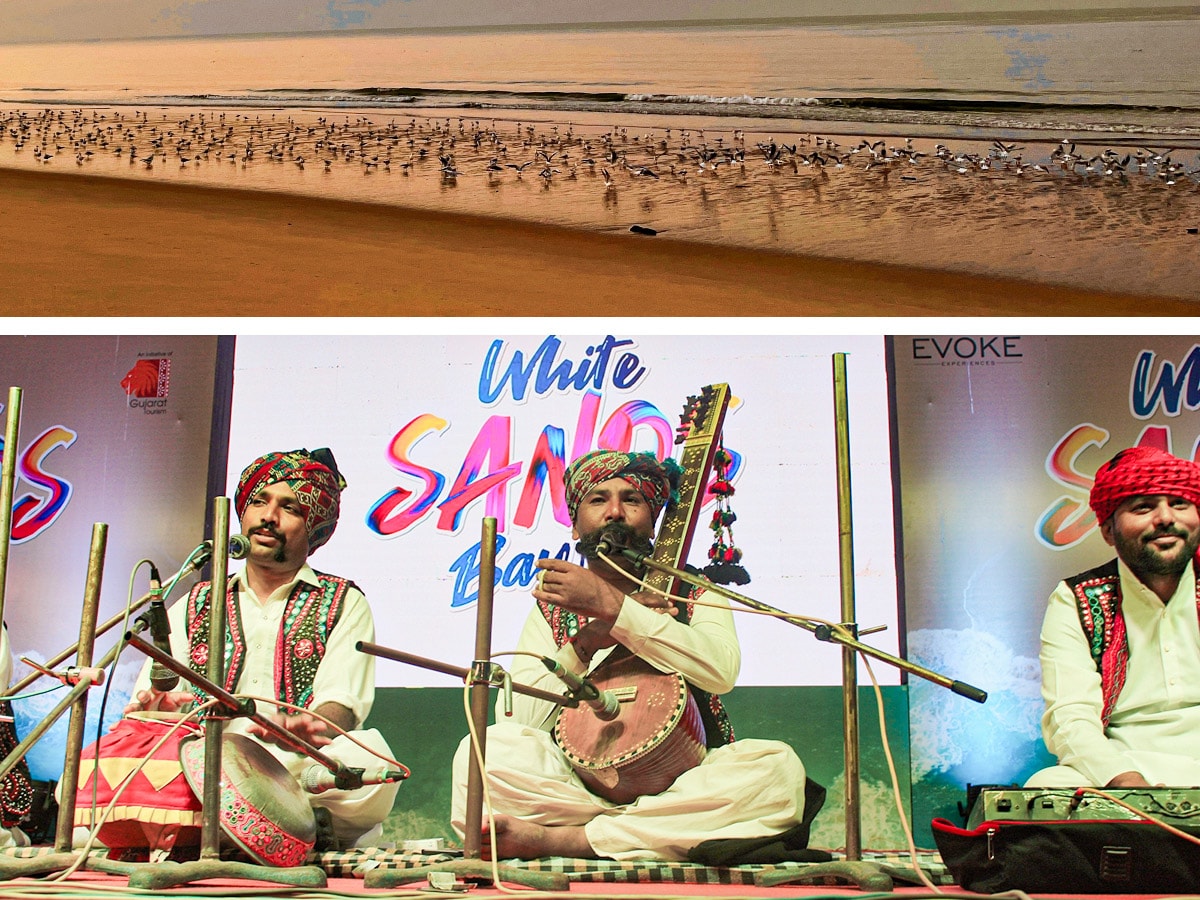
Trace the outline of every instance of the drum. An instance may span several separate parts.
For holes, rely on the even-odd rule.
[[[179,756],[182,740],[202,734],[201,726],[190,721],[182,725],[155,751],[154,747],[183,717],[179,713],[139,712],[128,714],[97,742],[82,750],[73,825],[91,830],[123,782],[136,771],[98,832],[97,839],[112,851],[143,848],[166,853],[176,846],[198,845],[201,825],[201,804],[184,775]]]
[[[222,744],[222,764],[220,826],[223,833],[262,866],[293,867],[303,864],[316,839],[315,817],[306,796],[293,776],[262,744],[245,735],[225,734]],[[193,736],[181,742],[180,757],[186,779],[197,797],[203,797],[205,773],[205,742],[202,736]]]
[[[680,674],[661,672],[640,659],[632,656],[605,661],[588,677],[600,691],[609,691],[622,698],[617,718],[602,721],[588,705],[562,708],[555,726],[555,737],[562,751],[588,789],[613,803],[629,803],[641,796],[656,794],[668,788],[681,773],[700,764],[706,756],[706,736],[698,705]]]

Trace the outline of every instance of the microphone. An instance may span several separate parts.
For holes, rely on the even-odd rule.
[[[628,545],[625,533],[614,529],[606,529],[601,535],[596,546],[597,553],[606,555],[610,554],[615,550],[620,551],[625,549]]]
[[[228,540],[228,554],[232,559],[239,560],[245,558],[250,552],[251,546],[249,538],[241,534],[231,534]]]
[[[167,655],[172,655],[170,640],[170,627],[162,596],[162,585],[157,568],[151,563],[150,570],[150,592],[152,597],[148,611],[149,625],[153,645]],[[168,692],[174,690],[179,682],[179,676],[160,663],[156,662],[151,666],[150,679],[151,687],[158,692]]]
[[[379,766],[368,769],[353,767],[341,767],[338,773],[331,772],[323,766],[315,764],[305,769],[300,777],[300,785],[305,792],[312,794],[319,794],[332,789],[351,790],[370,785],[389,784],[404,780],[407,776],[406,772]]]
[[[586,703],[601,721],[611,721],[619,715],[620,710],[619,699],[612,691],[600,691],[594,683],[565,669],[559,662],[549,657],[540,657],[543,664],[568,687],[569,696]]]
[[[68,686],[75,686],[84,682],[94,686],[103,685],[106,677],[105,669],[96,667],[89,667],[71,666],[59,672],[54,671],[23,655],[20,660],[42,674],[54,678]],[[0,717],[0,721],[4,721],[3,717]]]

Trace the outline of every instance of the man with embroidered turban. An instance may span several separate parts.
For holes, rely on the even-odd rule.
[[[499,699],[495,725],[487,730],[485,753],[499,858],[556,856],[591,858],[684,860],[704,840],[768,838],[787,832],[795,839],[821,805],[814,799],[805,816],[805,772],[800,760],[786,743],[766,740],[735,741],[718,695],[733,688],[740,665],[740,649],[728,603],[716,594],[702,591],[690,603],[639,589],[637,568],[612,547],[649,551],[658,514],[674,498],[679,469],[672,459],[661,463],[651,454],[599,450],[576,459],[565,472],[565,500],[585,567],[560,558],[541,559],[533,597],[537,603],[527,617],[511,667],[513,681],[562,695],[565,685],[551,669],[555,665],[579,677],[596,672],[606,659],[634,655],[658,671],[682,674],[703,722],[703,735],[692,734],[692,742],[708,747],[702,761],[678,775],[658,792],[622,797],[581,779],[552,733],[560,707],[549,701],[514,693],[510,717]],[[461,836],[465,824],[469,742],[466,738],[455,757],[452,823]],[[486,816],[482,852],[491,853]],[[602,535],[611,546],[606,552],[600,548]]]
[[[1134,788],[1154,785],[1187,786],[1200,784],[1200,619],[1196,553],[1200,540],[1200,465],[1156,449],[1137,446],[1120,452],[1098,469],[1089,499],[1104,540],[1116,550],[1115,560],[1060,582],[1050,599],[1041,634],[1042,691],[1046,706],[1042,724],[1045,743],[1060,764],[1037,773],[1026,783],[1031,787],[1095,787]]]
[[[244,570],[230,575],[226,625],[227,691],[267,699],[258,703],[258,712],[270,713],[269,701],[278,701],[276,723],[350,767],[383,766],[379,757],[363,750],[339,728],[387,759],[392,756],[378,730],[359,731],[374,701],[374,657],[356,650],[357,641],[374,641],[373,615],[362,592],[348,579],[315,571],[307,562],[309,555],[329,540],[337,526],[341,493],[346,484],[329,449],[270,452],[252,462],[241,474],[233,501],[242,532],[250,541]],[[308,795],[317,812],[319,849],[376,843],[400,785],[387,784]],[[211,582],[201,582],[169,611],[173,655],[206,675]],[[189,691],[158,692],[151,687],[147,663],[135,688],[135,700],[126,711],[178,709],[197,698]],[[297,779],[314,763],[308,756],[280,747],[270,734],[243,717],[228,724],[226,732],[250,734],[263,742]]]

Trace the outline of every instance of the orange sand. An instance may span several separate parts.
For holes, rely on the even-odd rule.
[[[1112,294],[1005,279],[682,243],[651,236],[601,234],[508,221],[282,195],[145,183],[129,180],[0,169],[0,284],[4,285],[2,315],[258,316],[577,316],[619,314],[670,316],[1191,315],[1198,305],[1180,299]]]

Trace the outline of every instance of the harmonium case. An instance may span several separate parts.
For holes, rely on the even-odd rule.
[[[1111,789],[1104,793],[1130,806],[1135,812],[1096,794],[1078,793],[1072,788],[987,790],[980,792],[969,813],[965,829],[943,819],[932,820],[933,836],[945,864],[962,888],[985,893],[1013,890],[1047,893],[1195,893],[1200,891],[1200,788]]]

